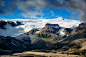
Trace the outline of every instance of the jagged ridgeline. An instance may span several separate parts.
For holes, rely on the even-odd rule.
[[[32,30],[17,37],[18,39],[20,36],[20,39],[22,35],[23,38],[22,39],[30,38],[31,40],[32,46],[33,44],[33,49],[50,49],[50,50],[54,49],[58,49],[62,46],[57,42],[63,38],[67,37],[69,34],[70,32],[71,34],[72,29],[70,28],[65,28],[61,27],[57,24],[53,24],[47,23],[45,26],[45,28],[44,26],[40,32],[38,29],[32,29]],[[65,33],[64,34],[61,38],[60,31],[61,29],[62,31],[61,32]],[[27,37],[27,35],[28,35],[28,36]],[[23,37],[24,36],[26,37]]]
[[[28,41],[25,41],[25,40],[19,40],[19,39],[17,39],[15,37],[7,36],[5,37],[5,36],[2,36],[0,35],[0,55],[6,54],[5,55],[10,55],[16,52],[21,52],[26,50],[31,50],[31,41],[29,37]],[[10,26],[12,27],[15,27],[20,25],[24,25],[21,22],[18,22],[18,21],[8,21],[8,20],[0,20],[0,29],[5,30]],[[6,27],[7,25],[8,27]],[[9,35],[9,32],[8,32]],[[2,34],[0,33],[0,34]]]
[[[47,23],[41,30],[37,29],[33,29],[23,34],[19,35],[15,37],[8,36],[4,37],[6,36],[0,36],[0,54],[6,54],[4,55],[9,54],[10,54],[18,52],[27,51],[39,49],[38,50],[44,49],[47,50],[58,50],[56,51],[60,50],[63,51],[67,51],[71,50],[70,51],[75,53],[78,52],[77,54],[82,53],[84,56],[86,48],[85,46],[86,40],[86,23],[82,23],[77,27],[74,29],[69,28],[61,27],[57,24],[53,24]],[[0,23],[1,24],[3,25],[0,25],[0,29],[6,30],[5,29],[7,28],[4,26],[9,24],[11,26],[15,27],[19,25],[22,25],[22,23],[17,21],[13,22],[15,21],[5,21],[1,20]]]
[[[16,21],[10,21],[4,20],[0,20],[0,28],[3,29],[7,29],[4,27],[8,24],[13,27],[20,25],[24,25],[20,22]]]

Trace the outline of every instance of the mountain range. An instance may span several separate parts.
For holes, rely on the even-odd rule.
[[[8,21],[10,20],[5,21],[7,20],[1,20],[0,23],[1,24],[0,27],[0,32],[1,30],[0,37],[0,52],[1,50],[0,54],[13,54],[11,53],[26,51],[39,49],[40,51],[40,49],[51,50],[55,50],[60,51],[58,50],[65,51],[66,51],[70,53],[71,51],[73,54],[77,54],[81,55],[79,54],[85,55],[86,45],[85,46],[86,40],[86,23],[81,23],[78,21],[71,20],[74,21],[75,23],[76,24],[71,23],[69,20],[65,19],[64,20],[62,19],[57,19],[59,20],[63,22],[63,23],[60,22],[56,23],[47,23],[45,22],[50,20],[47,20],[43,22],[43,20],[41,19],[37,21],[35,20],[31,20],[33,21],[29,20],[28,21],[26,20],[27,21],[23,20],[18,20],[16,21],[12,20]],[[69,21],[70,25],[65,22]],[[65,24],[63,26],[59,24]],[[15,31],[17,30],[18,32],[16,33]],[[57,20],[56,18],[54,21]],[[7,35],[5,34],[8,33]],[[51,21],[53,21],[52,19]]]

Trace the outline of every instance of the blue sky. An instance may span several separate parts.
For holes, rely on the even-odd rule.
[[[57,8],[59,7],[56,8],[50,7],[46,2],[45,0],[36,0],[32,1],[26,0],[28,1],[23,0],[21,1],[19,1],[19,4],[18,2],[16,8],[18,9],[16,11],[12,11],[11,13],[4,15],[0,14],[0,18],[3,19],[1,18],[10,19],[52,19],[60,17],[67,19],[72,19],[79,20],[80,18],[78,14],[79,13],[76,13],[70,10],[68,10],[65,8],[59,8],[61,7]],[[12,0],[6,0],[8,1],[3,0],[6,2],[8,2]],[[52,1],[54,0],[49,0],[49,2],[48,3]],[[65,0],[61,0],[60,2],[64,1]],[[39,3],[39,5],[37,4]],[[47,4],[47,8],[46,7]],[[10,6],[9,8],[11,8]],[[35,2],[34,3],[34,1],[35,1]],[[41,2],[39,2],[39,1],[40,1]],[[12,3],[13,2],[11,2],[11,3]],[[9,4],[8,5],[9,7]],[[51,4],[50,3],[50,5],[51,5]],[[29,7],[29,5],[30,5],[30,6]],[[41,6],[40,7],[40,5],[41,5]]]
[[[42,11],[43,16],[40,15],[36,15],[39,19],[42,18],[42,19],[54,19],[54,18],[62,17],[67,19],[76,19],[77,20],[79,19],[79,16],[77,16],[77,13],[74,14],[72,14],[73,12],[72,11],[68,11],[64,9],[52,9],[50,8],[50,9],[47,9]],[[0,18],[5,18],[5,19],[34,19],[34,18],[27,17],[27,18],[21,15],[21,13],[24,11],[18,10],[18,11],[14,11],[14,12],[12,12],[11,14],[6,14],[6,15],[0,15]],[[36,18],[35,19],[36,19]]]

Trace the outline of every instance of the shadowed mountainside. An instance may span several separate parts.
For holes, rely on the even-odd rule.
[[[0,36],[0,54],[5,54],[5,55],[9,54],[9,55],[16,52],[21,52],[27,50],[31,50],[31,43],[26,42],[22,40],[15,39],[14,37],[6,37]],[[30,41],[30,40],[29,39],[29,41]]]

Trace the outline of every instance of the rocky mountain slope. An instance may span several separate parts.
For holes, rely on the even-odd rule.
[[[72,31],[69,35],[69,36],[65,38],[62,42],[68,43],[73,41],[74,40],[81,39],[82,38],[86,38],[86,30],[85,26],[86,24],[84,23],[82,23]],[[68,40],[69,40],[69,41],[68,42]]]
[[[57,32],[60,30],[60,26],[57,24],[53,24],[47,23],[44,28],[43,27],[41,32],[45,32],[57,34],[55,33]]]
[[[49,37],[51,38],[47,37],[47,34],[51,35],[49,34],[54,32],[52,32],[53,30],[53,29],[47,25],[42,29],[43,30],[38,33],[41,33],[42,36],[39,36],[42,38],[36,39],[36,40],[33,44],[33,46],[37,49],[52,49],[50,50],[54,49],[58,50],[61,49],[62,51],[66,51],[70,53],[71,52],[75,54],[79,54],[80,56],[80,54],[85,55],[86,49],[86,44],[85,46],[86,40],[86,23],[81,23],[80,25],[73,30],[69,28],[64,28],[64,31],[66,35],[66,37],[65,37],[61,39],[60,39],[57,37]],[[36,32],[35,30],[34,33]],[[46,39],[45,37],[46,34]],[[48,29],[49,27],[49,31]]]
[[[60,50],[64,51],[64,50],[68,52],[71,51],[69,52],[80,54],[80,53],[84,55],[85,55],[86,45],[85,46],[86,40],[86,23],[82,23],[77,27],[74,29],[62,27],[57,24],[52,24],[48,23],[41,29],[43,30],[35,29],[35,28],[31,30],[30,31],[23,34],[18,35],[20,36],[14,37],[8,37],[0,36],[0,53],[1,51],[0,55],[1,54],[3,53],[4,55],[6,51],[7,53],[5,54],[10,54],[15,52],[18,51],[16,52],[20,51],[19,52],[27,50],[45,49],[46,51],[46,49],[51,50]],[[20,25],[22,24],[17,22],[15,22],[9,21],[11,22],[7,21],[1,21],[0,25],[1,24],[3,24],[3,26],[0,26],[0,29],[4,29],[4,30],[6,29],[5,25],[9,25],[8,24],[13,27]]]
[[[33,29],[26,33],[24,34],[32,35],[36,35],[37,37],[46,38],[58,37],[59,35],[59,38],[63,38],[63,37],[68,35],[72,30],[71,28],[65,28],[61,27],[57,24],[52,24],[48,23],[45,25],[46,26],[42,28],[42,30],[37,29]]]
[[[72,52],[76,54],[80,54],[85,55],[86,51],[86,44],[85,46],[86,40],[86,23],[82,23],[77,27],[70,33],[68,34],[70,35],[58,41],[59,45],[63,48],[60,49],[67,50],[68,52]]]
[[[62,39],[63,38],[65,37],[61,37],[61,33],[63,33],[63,36],[67,37],[68,34],[71,33],[72,29],[70,28],[63,28],[61,27],[57,24],[51,24],[47,23],[44,28],[43,27],[41,31],[37,29],[34,29],[26,33],[20,35],[15,38],[18,39],[27,40],[28,42],[27,38],[28,40],[30,37],[31,41],[31,44],[34,46],[31,48],[36,49],[56,49],[60,48],[59,43],[58,45],[58,41]]]
[[[29,41],[29,43],[25,41],[16,39],[13,37],[9,37],[11,36],[6,37],[0,36],[0,53],[1,55],[4,54],[6,55],[7,54],[11,55],[12,53],[25,51],[26,50],[31,50],[31,43]],[[27,40],[30,41],[30,40],[31,39]]]
[[[52,37],[56,37],[54,36],[59,35],[59,33],[58,33],[61,28],[60,27],[58,24],[50,24],[48,23],[44,26],[46,27],[43,27],[41,31],[38,33],[38,37],[48,38]]]

